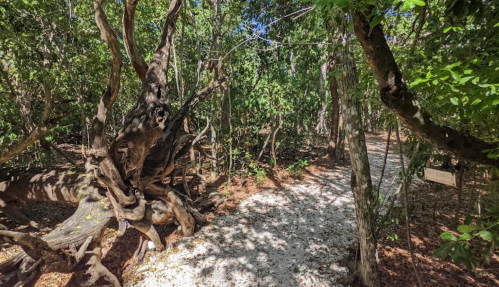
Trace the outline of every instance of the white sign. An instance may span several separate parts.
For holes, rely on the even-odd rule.
[[[428,180],[448,185],[456,187],[457,186],[456,181],[456,177],[454,173],[437,170],[428,168],[424,168],[424,171],[425,179]]]

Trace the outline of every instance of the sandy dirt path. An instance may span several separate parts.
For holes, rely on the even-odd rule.
[[[244,200],[232,214],[219,217],[210,224],[202,228],[192,237],[183,239],[170,246],[163,252],[150,257],[139,267],[133,280],[124,282],[124,286],[309,286],[343,286],[337,282],[349,273],[344,259],[348,254],[347,248],[356,242],[357,237],[353,195],[350,186],[350,167],[339,167],[291,184],[286,184],[280,189],[265,190]],[[379,137],[369,137],[368,142],[369,157],[373,176],[373,185],[377,182],[382,163],[385,142]],[[399,167],[397,155],[390,153],[388,160],[383,185],[389,194],[397,188]]]

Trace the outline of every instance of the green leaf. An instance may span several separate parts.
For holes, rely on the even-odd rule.
[[[406,3],[405,1],[401,9],[402,14],[403,13],[407,12],[411,7],[410,3],[408,2],[410,1],[406,1]]]
[[[422,78],[417,78],[417,79],[412,82],[411,82],[410,86],[411,88],[418,85],[424,81],[424,79]]]
[[[445,232],[440,235],[441,239],[445,240],[456,241],[457,241],[457,237],[452,234],[448,232]]]
[[[492,233],[490,231],[486,230],[483,230],[479,232],[480,237],[486,240],[491,240],[492,238]]]
[[[465,226],[466,225],[469,225],[472,221],[474,218],[473,216],[467,216],[464,221]]]
[[[410,0],[412,3],[418,6],[425,6],[425,2],[420,0]]]
[[[460,242],[462,240],[468,240],[472,238],[472,237],[469,233],[465,233],[463,234],[459,237]]]
[[[349,2],[351,1],[347,0],[332,0],[333,3],[341,9],[345,9],[348,8],[348,7],[350,3]]]
[[[350,20],[349,22],[348,20],[348,24],[347,27],[348,31],[353,32],[354,30],[354,25],[352,20]]]
[[[443,244],[441,247],[435,250],[434,249],[433,255],[438,258],[444,259],[447,257],[454,247],[456,243],[454,242],[450,242]]]
[[[459,105],[459,100],[455,97],[451,98],[450,97],[450,102],[454,105]]]
[[[456,62],[452,64],[450,64],[444,67],[444,69],[450,70],[450,69],[460,66],[462,64],[459,60],[459,62]]]
[[[467,225],[461,225],[458,227],[458,231],[462,233],[468,233],[474,230],[475,230],[475,228],[471,226]]]
[[[492,105],[494,106],[499,104],[499,98],[497,98],[492,101]]]
[[[473,76],[466,76],[468,77],[464,77],[459,80],[459,84],[462,85],[463,85],[471,79],[475,77]]]
[[[384,15],[378,15],[376,16],[375,16],[373,20],[370,24],[370,26],[371,28],[376,26],[384,19]]]

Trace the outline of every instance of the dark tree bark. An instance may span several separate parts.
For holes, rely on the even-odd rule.
[[[348,144],[352,168],[351,185],[354,195],[356,208],[357,226],[359,236],[361,264],[360,272],[361,278],[365,286],[373,287],[380,286],[377,275],[376,250],[376,239],[374,235],[375,227],[373,208],[375,201],[373,191],[369,164],[362,120],[362,112],[359,98],[356,94],[360,93],[358,80],[356,74],[356,68],[352,53],[349,46],[350,40],[350,36],[348,32],[346,18],[343,19],[338,35],[342,47],[334,54],[337,67],[340,70],[338,74],[338,87],[341,100],[342,112],[344,118],[346,137]]]
[[[462,159],[483,164],[499,167],[499,160],[488,158],[486,153],[481,152],[484,150],[497,148],[497,144],[491,144],[464,132],[458,131],[446,126],[439,126],[433,122],[430,115],[420,107],[416,97],[408,88],[403,79],[402,74],[386,41],[381,25],[371,27],[366,15],[369,15],[373,7],[371,7],[365,11],[355,10],[353,14],[354,30],[367,58],[371,68],[377,80],[381,101],[391,110],[397,115],[404,125],[408,127],[417,136],[422,140],[426,140],[439,147],[452,153]]]

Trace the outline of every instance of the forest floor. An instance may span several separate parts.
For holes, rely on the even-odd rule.
[[[138,245],[139,233],[131,229],[122,237],[116,238],[117,225],[114,221],[106,228],[103,238],[103,263],[127,286],[342,286],[359,286],[354,277],[355,262],[359,260],[356,254],[356,233],[353,197],[350,187],[350,168],[345,160],[334,168],[325,156],[325,147],[309,147],[295,153],[280,155],[276,172],[266,164],[267,179],[257,181],[254,176],[236,175],[229,186],[223,176],[212,178],[207,190],[225,195],[227,199],[210,218],[210,222],[189,238],[183,238],[175,226],[159,226],[158,231],[166,243],[167,249],[162,253],[148,252],[142,264],[133,264],[132,255]],[[447,187],[441,192],[436,193],[430,184],[422,180],[415,180],[409,195],[409,205],[413,244],[424,286],[499,286],[499,259],[496,254],[489,265],[477,267],[476,272],[468,271],[464,267],[433,257],[432,253],[440,244],[439,234],[446,231],[454,232],[452,221],[457,203],[456,188]],[[379,267],[381,286],[417,286],[408,251],[403,209],[397,207],[393,214],[394,223],[382,230],[378,240]],[[37,220],[43,228],[31,234],[46,234],[74,212],[74,207],[50,203],[29,203],[29,217]],[[386,134],[369,134],[367,140],[373,183],[377,183],[382,163]],[[400,166],[396,146],[391,145],[382,188],[386,198],[398,188]],[[36,286],[65,286],[71,274],[50,273],[42,276]],[[307,160],[309,164],[300,177],[285,170],[299,159]],[[18,251],[18,247],[1,244],[0,263]],[[468,206],[471,186],[471,182],[463,188],[464,209]],[[25,226],[17,226],[4,218],[1,222],[16,230],[30,230]],[[66,151],[77,153],[79,148],[69,145],[61,145]]]

